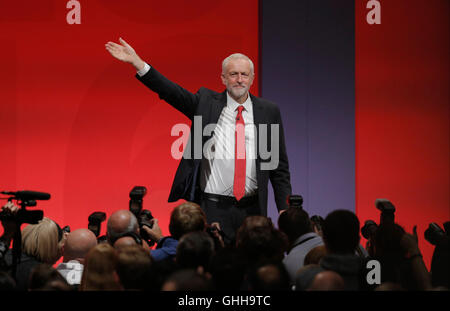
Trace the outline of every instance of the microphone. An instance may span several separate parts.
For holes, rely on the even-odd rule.
[[[0,192],[2,194],[15,196],[16,199],[25,200],[23,201],[32,200],[49,200],[52,196],[48,193],[32,191],[24,190],[22,191],[18,191],[14,192],[8,191],[4,191]]]

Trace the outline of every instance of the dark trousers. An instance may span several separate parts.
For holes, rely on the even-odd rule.
[[[205,213],[207,218],[207,223],[210,224],[214,222],[218,222],[222,231],[223,231],[225,235],[224,240],[226,244],[234,244],[236,237],[236,233],[238,229],[242,224],[245,218],[252,215],[260,215],[260,211],[257,197],[248,198],[244,198],[238,203],[234,198],[217,195],[206,194],[202,196],[201,207]]]

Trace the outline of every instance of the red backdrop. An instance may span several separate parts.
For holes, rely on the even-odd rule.
[[[221,62],[229,54],[239,51],[246,54],[258,65],[258,1],[146,1],[81,1],[81,25],[69,25],[66,21],[66,1],[43,0],[26,2],[0,1],[0,37],[3,47],[0,51],[0,92],[1,96],[0,135],[2,145],[0,190],[34,190],[52,193],[52,200],[39,202],[37,208],[44,210],[45,215],[57,221],[62,226],[69,224],[72,230],[87,226],[89,213],[97,210],[106,212],[108,216],[115,210],[128,208],[129,192],[134,185],[145,185],[149,191],[144,200],[144,208],[150,209],[159,220],[164,234],[168,234],[168,220],[171,209],[175,204],[168,204],[167,199],[178,161],[171,158],[170,148],[176,137],[171,136],[171,127],[177,123],[189,123],[188,119],[161,100],[134,78],[135,72],[131,66],[114,60],[105,49],[104,44],[109,40],[117,42],[120,35],[148,62],[168,77],[194,93],[202,86],[219,91],[225,89],[220,80]],[[258,94],[258,81],[255,82],[251,92]],[[231,12],[229,7],[240,7]]]
[[[449,84],[449,20],[450,4],[448,0],[436,0],[428,1],[411,0],[407,1],[381,1],[381,25],[369,25],[366,21],[366,1],[356,1],[356,64],[356,211],[361,222],[367,219],[379,220],[379,211],[374,208],[375,198],[389,198],[397,208],[396,221],[411,233],[414,225],[418,225],[419,245],[424,254],[425,261],[429,267],[433,247],[424,240],[423,234],[431,221],[441,224],[450,219],[449,182],[449,141]]]

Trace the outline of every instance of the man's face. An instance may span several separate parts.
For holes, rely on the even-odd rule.
[[[237,100],[244,97],[245,98],[252,84],[254,79],[254,75],[251,71],[250,63],[245,59],[231,59],[228,63],[221,77],[224,85],[225,85],[230,95],[233,99]]]

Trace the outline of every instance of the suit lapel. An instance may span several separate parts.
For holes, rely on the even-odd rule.
[[[217,124],[218,121],[221,113],[227,102],[226,91],[220,93],[215,96],[215,100],[212,102],[211,109],[211,114],[209,118],[208,123]]]

